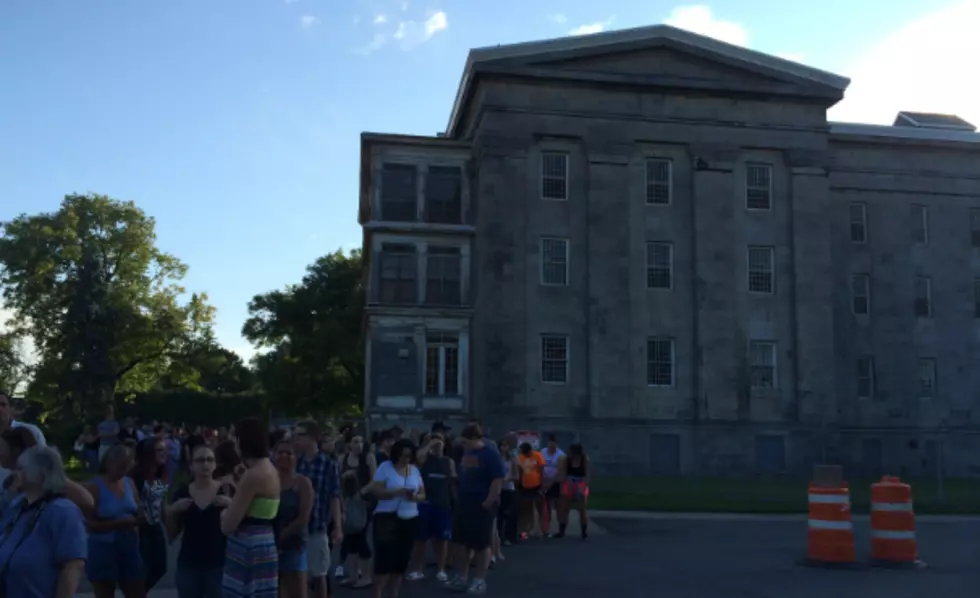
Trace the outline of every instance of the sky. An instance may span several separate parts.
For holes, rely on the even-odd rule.
[[[666,23],[850,77],[853,81],[843,102],[831,110],[831,119],[888,124],[899,109],[954,113],[980,125],[980,82],[973,63],[980,54],[980,1],[839,0],[771,2],[760,0],[718,0],[706,3],[647,0],[494,0],[0,0],[0,222],[21,214],[55,210],[65,194],[95,192],[134,202],[157,220],[158,246],[189,264],[186,288],[206,292],[218,310],[216,330],[221,343],[247,358],[254,352],[240,334],[251,296],[298,281],[309,263],[326,252],[360,246],[360,231],[356,221],[360,132],[366,131],[432,135],[445,128],[468,48]]]

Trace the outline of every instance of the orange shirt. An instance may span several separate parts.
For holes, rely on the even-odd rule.
[[[533,451],[528,455],[519,454],[519,460],[521,468],[521,483],[524,488],[533,488],[540,487],[542,483],[542,469],[546,462],[544,457],[539,451]]]

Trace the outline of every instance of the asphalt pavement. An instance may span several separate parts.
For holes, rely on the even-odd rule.
[[[924,570],[902,571],[877,569],[831,570],[798,566],[797,562],[804,556],[806,543],[806,519],[798,516],[768,517],[758,516],[615,514],[595,513],[596,532],[586,542],[578,539],[576,526],[570,526],[571,535],[561,540],[537,540],[505,550],[506,558],[488,577],[489,595],[505,598],[565,598],[569,596],[604,598],[832,598],[974,598],[980,594],[980,518],[922,518],[918,525],[920,558],[928,565]],[[434,580],[406,582],[402,598],[423,598],[443,593]],[[859,558],[866,559],[869,543],[867,518],[855,518]],[[152,598],[173,598],[172,569],[158,590],[151,593]],[[340,589],[336,596],[370,595],[362,591]]]

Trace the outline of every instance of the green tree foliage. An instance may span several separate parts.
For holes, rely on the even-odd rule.
[[[162,391],[186,388],[220,395],[250,392],[256,390],[259,383],[255,373],[247,366],[239,355],[222,347],[212,341],[189,347],[179,360],[174,361],[170,371],[161,379],[159,387]]]
[[[0,390],[12,393],[19,389],[27,380],[28,368],[24,359],[22,343],[13,333],[0,333]]]
[[[276,409],[295,414],[343,415],[356,411],[362,403],[364,382],[363,349],[360,340],[365,301],[361,253],[357,249],[348,255],[338,251],[319,258],[309,267],[302,281],[283,290],[255,296],[248,306],[250,316],[243,328],[243,335],[260,350],[268,350],[255,358],[254,363],[259,378]]]
[[[182,300],[186,290],[179,284],[188,269],[178,259],[156,248],[155,222],[131,202],[121,202],[102,195],[68,195],[56,212],[20,216],[3,224],[3,235],[0,239],[0,287],[4,293],[4,306],[15,312],[14,334],[33,337],[39,358],[30,389],[31,397],[42,399],[49,407],[73,405],[78,412],[91,413],[113,400],[115,392],[134,393],[152,388],[166,375],[176,373],[175,362],[209,342],[214,311],[201,293]]]

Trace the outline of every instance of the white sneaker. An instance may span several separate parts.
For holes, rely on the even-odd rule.
[[[334,577],[337,578],[341,578],[345,577],[345,571],[343,566],[339,566],[335,569],[334,573]]]
[[[472,595],[480,595],[485,594],[487,590],[487,586],[485,580],[474,580],[469,586],[466,591],[467,594]]]
[[[413,571],[406,574],[405,579],[411,581],[416,581],[424,579],[425,576],[423,572],[419,571]]]
[[[448,581],[449,577],[445,571],[439,571],[436,576],[436,579],[440,582],[444,582]]]

